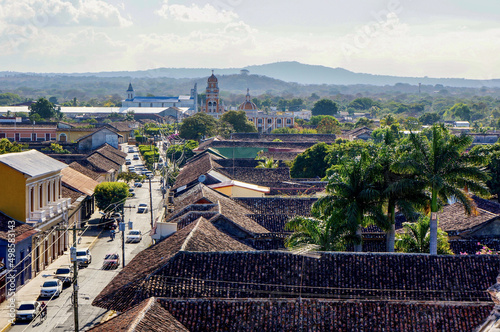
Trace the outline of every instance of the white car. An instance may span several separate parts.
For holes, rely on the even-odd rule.
[[[129,242],[139,242],[142,240],[142,236],[141,231],[137,230],[130,230],[127,235],[126,237],[126,241]]]
[[[28,320],[30,321],[40,314],[41,310],[41,306],[40,302],[36,301],[22,301],[19,306],[16,313],[16,321],[23,321]]]
[[[62,292],[63,288],[63,284],[61,280],[57,279],[51,279],[44,282],[41,287],[40,297],[51,297],[53,296],[58,297]]]
[[[91,263],[92,259],[92,256],[89,249],[87,248],[83,248],[85,249],[78,249],[76,253],[76,257],[78,264],[78,266],[87,266]]]

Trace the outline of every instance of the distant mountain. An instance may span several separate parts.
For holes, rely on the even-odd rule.
[[[294,82],[301,84],[359,85],[357,84],[381,86],[400,84],[423,85],[439,85],[453,87],[464,87],[479,88],[484,86],[491,87],[500,87],[500,79],[488,80],[479,80],[448,78],[410,77],[402,77],[383,75],[376,75],[352,72],[341,68],[334,68],[317,65],[309,65],[296,62],[278,62],[269,64],[249,66],[242,68],[236,68],[214,69],[217,76],[226,75],[240,75],[242,69],[248,70],[250,74],[268,77],[287,82]],[[150,70],[134,71],[123,71],[88,73],[47,73],[43,74],[8,72],[0,72],[0,77],[19,76],[42,76],[49,77],[58,76],[81,77],[115,78],[122,77],[132,79],[164,78],[183,79],[196,79],[205,78],[210,75],[212,69],[206,68],[159,68]]]

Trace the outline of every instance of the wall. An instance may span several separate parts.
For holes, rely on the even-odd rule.
[[[10,217],[23,222],[26,220],[26,207],[27,197],[26,180],[23,174],[0,162],[0,170],[2,185],[1,184],[2,190],[0,190],[0,211],[1,211]],[[8,188],[8,190],[4,189]]]
[[[16,256],[14,266],[15,266],[16,274],[18,274],[16,282],[17,286],[20,286],[26,283],[31,277],[31,258],[25,258],[30,256],[32,245],[32,236],[31,236],[17,243],[15,247],[16,251]],[[4,240],[0,240],[0,257],[6,258],[5,261],[6,265],[10,264],[7,260],[7,252],[8,242]],[[24,259],[21,264],[21,262],[24,257]],[[15,265],[20,264],[17,266]]]

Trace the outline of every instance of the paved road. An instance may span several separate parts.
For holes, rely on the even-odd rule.
[[[80,331],[85,330],[100,322],[105,314],[105,310],[91,306],[92,301],[122,268],[121,263],[122,255],[121,244],[121,234],[117,234],[114,241],[110,241],[109,232],[105,230],[92,248],[92,263],[86,268],[80,269],[78,274],[79,284],[79,319]],[[74,331],[73,307],[71,297],[73,288],[70,286],[64,290],[60,296],[48,302],[48,317],[41,325],[38,320],[30,324],[26,323],[19,323],[12,327],[9,331],[61,331]],[[152,243],[149,234],[151,226],[149,213],[143,214],[137,213],[137,206],[140,202],[149,204],[149,184],[145,182],[143,188],[135,188],[136,196],[127,200],[126,205],[136,205],[135,209],[126,209],[124,219],[133,221],[133,229],[139,229],[143,234],[143,240],[139,243],[125,243],[125,250],[126,264],[137,254]],[[120,267],[115,270],[101,270],[103,260],[106,253],[120,253]],[[159,177],[152,179],[153,205],[154,218],[158,215],[158,205],[162,197],[160,189]],[[133,161],[133,165],[138,165],[141,161]]]

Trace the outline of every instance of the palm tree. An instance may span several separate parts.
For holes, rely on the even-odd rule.
[[[416,223],[403,223],[404,233],[398,235],[398,240],[396,243],[396,248],[398,252],[411,253],[425,253],[429,252],[430,242],[430,219],[427,217],[420,217]],[[450,248],[447,233],[438,228],[437,233],[437,254],[453,254]]]
[[[256,168],[278,168],[279,164],[278,161],[275,161],[271,158],[265,158],[264,161],[259,161],[258,166],[257,164]]]
[[[332,251],[339,250],[339,245],[335,240],[337,237],[333,230],[325,221],[314,218],[303,217],[301,216],[296,216],[287,222],[285,229],[293,232],[285,241],[285,246],[290,249],[296,249],[306,247],[311,247],[315,250],[320,251]]]
[[[451,197],[462,203],[467,214],[475,213],[475,207],[469,196],[465,193],[464,188],[480,194],[487,194],[488,192],[485,182],[488,178],[486,172],[476,164],[468,163],[467,155],[463,154],[473,141],[471,136],[452,136],[443,125],[435,125],[429,130],[419,135],[411,133],[409,137],[409,148],[400,161],[393,165],[393,170],[397,173],[411,175],[410,179],[403,180],[393,189],[398,191],[404,188],[426,188],[430,195],[431,216],[430,221],[430,254],[437,254],[437,213],[439,209],[440,202],[447,202]]]
[[[383,228],[388,228],[381,224],[386,221],[381,209],[380,198],[381,193],[377,188],[373,180],[373,172],[370,171],[369,167],[373,161],[365,151],[360,156],[333,167],[329,178],[329,182],[326,188],[327,195],[320,198],[313,206],[313,211],[329,224],[341,231],[343,240],[347,243],[354,244],[356,253],[362,251],[362,242],[361,233],[362,227],[370,224],[375,223]]]

